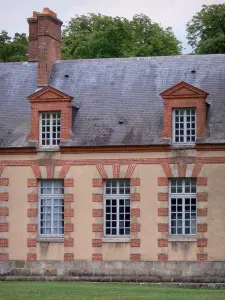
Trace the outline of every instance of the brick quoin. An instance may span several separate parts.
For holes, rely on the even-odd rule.
[[[206,192],[201,192],[197,193],[197,201],[202,202],[207,202],[208,200],[208,193]]]
[[[92,224],[92,232],[103,232],[103,224]]]
[[[130,200],[133,201],[140,201],[140,193],[131,193],[130,196]]]
[[[102,247],[102,240],[100,239],[92,239],[92,247]]]
[[[197,224],[197,232],[207,232],[208,226],[207,224]]]
[[[7,178],[0,178],[0,186],[8,186],[9,184],[9,179]]]
[[[131,223],[130,227],[130,231],[133,232],[140,232],[141,228],[141,225],[138,223]]]
[[[9,209],[6,207],[0,207],[0,216],[8,216],[9,214]]]
[[[131,178],[130,181],[130,186],[140,186],[140,178]]]
[[[199,253],[201,254],[197,254],[197,261],[200,262],[204,262],[208,261],[208,254],[206,253]]]
[[[9,254],[7,253],[0,253],[0,261],[5,261],[9,260]]]
[[[7,223],[0,223],[0,232],[8,232],[9,230],[9,224]]]
[[[168,193],[158,193],[158,201],[168,201],[169,197]]]
[[[36,261],[37,260],[37,256],[36,253],[27,253],[27,260],[30,261]]]
[[[168,216],[168,208],[158,208],[158,216]]]
[[[197,215],[200,216],[206,217],[208,214],[208,208],[199,208],[197,211]]]
[[[103,217],[103,209],[93,209],[92,212],[92,217]]]
[[[28,238],[27,241],[27,247],[36,247],[36,241],[37,240],[33,239]]]
[[[158,224],[158,232],[168,232],[168,224],[166,223],[162,223]]]
[[[102,254],[98,254],[94,253],[92,255],[92,261],[102,261],[103,259],[102,258]]]
[[[74,179],[72,178],[66,178],[68,179],[64,179],[64,187],[74,187]]]
[[[103,185],[103,180],[101,179],[93,179],[92,182],[92,186],[95,187],[102,187]]]
[[[73,247],[74,243],[74,239],[72,238],[64,238],[64,246],[67,247]]]
[[[27,216],[30,217],[37,217],[38,213],[38,209],[32,208],[33,209],[30,208],[28,209],[27,210]]]
[[[74,224],[68,223],[69,224],[64,224],[64,232],[74,232]]]
[[[64,202],[74,202],[74,194],[64,194]]]
[[[168,255],[166,254],[158,254],[158,261],[161,262],[167,262],[168,260]]]
[[[37,224],[27,224],[27,232],[37,232]]]
[[[1,239],[0,237],[0,248],[3,247],[8,247],[8,239]]]
[[[131,239],[130,243],[130,247],[140,247],[140,239]]]
[[[8,193],[4,192],[5,193],[0,193],[0,201],[8,201],[9,197]]]
[[[130,261],[140,261],[141,259],[141,255],[139,254],[130,254]]]
[[[140,217],[140,209],[138,208],[131,208],[130,213],[132,218],[133,217]]]
[[[28,187],[37,187],[38,185],[37,179],[30,178],[32,179],[28,179]]]
[[[74,254],[72,253],[64,253],[64,261],[74,261]]]
[[[36,193],[29,193],[28,196],[28,202],[38,202],[38,194]]]
[[[206,239],[198,239],[197,243],[197,247],[207,247],[208,243],[208,240]]]
[[[196,181],[197,185],[198,186],[207,186],[207,177],[197,177],[197,183]]]
[[[74,210],[72,209],[65,209],[64,212],[64,217],[74,217]]]
[[[158,246],[159,248],[164,247],[168,247],[168,240],[162,239],[158,239]]]
[[[101,194],[92,194],[92,201],[95,202],[103,202],[103,195]]]
[[[158,177],[158,186],[168,186],[169,185],[169,181],[167,177]]]

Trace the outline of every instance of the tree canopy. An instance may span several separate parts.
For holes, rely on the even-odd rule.
[[[225,4],[220,4],[216,5],[203,5],[202,10],[195,15],[187,25],[187,30],[188,36],[187,34],[188,43],[193,47],[196,54],[208,54],[225,53]]]
[[[89,14],[87,15],[75,15],[66,26],[63,32],[63,46],[62,51],[63,59],[88,58],[102,58],[119,57],[142,56],[176,55],[181,53],[181,44],[176,38],[171,27],[164,29],[145,15],[135,15],[132,20],[120,17],[112,17],[99,14]]]

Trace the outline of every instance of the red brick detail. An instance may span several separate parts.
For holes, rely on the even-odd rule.
[[[0,201],[8,201],[9,197],[8,193],[6,192],[2,193],[0,193]]]
[[[9,184],[9,179],[7,178],[0,178],[0,186],[8,186]]]
[[[131,178],[130,181],[130,186],[135,186],[133,187],[137,186],[140,186],[140,178]]]
[[[198,177],[197,180],[197,186],[207,186],[207,177]]]
[[[95,202],[103,202],[103,195],[101,194],[92,194],[92,201]]]
[[[9,228],[9,224],[7,223],[0,223],[0,232],[8,232]]]
[[[161,165],[164,171],[164,172],[168,178],[172,178],[173,176],[169,163],[165,161],[161,162]]]
[[[74,217],[74,210],[72,209],[65,209],[64,212],[64,216],[67,217]]]
[[[98,247],[102,247],[102,240],[100,239],[92,239],[92,247],[95,247],[93,248]]]
[[[168,255],[166,254],[160,253],[162,254],[158,254],[158,261],[161,262],[167,262],[168,260]]]
[[[0,216],[8,216],[9,214],[9,209],[6,207],[0,207]]]
[[[202,202],[207,202],[208,200],[208,193],[206,192],[201,192],[197,193],[197,201]]]
[[[36,253],[27,253],[27,260],[30,261],[36,261],[37,260],[37,256]]]
[[[74,194],[64,194],[64,202],[73,202],[74,200]]]
[[[127,172],[126,170],[125,178],[131,178],[134,171],[136,167],[136,164],[130,164],[128,167]]]
[[[74,261],[74,254],[72,253],[64,253],[64,261]]]
[[[168,201],[169,198],[169,194],[167,193],[158,193],[158,201]]]
[[[119,178],[120,176],[120,164],[113,164],[113,178]]]
[[[5,165],[1,166],[0,167],[0,178],[2,176],[5,166]]]
[[[64,187],[74,187],[74,179],[72,178],[66,178],[68,179],[64,179]]]
[[[131,208],[130,213],[132,218],[133,217],[140,217],[140,209],[138,208]]]
[[[180,159],[178,163],[178,176],[181,177],[185,177],[186,175],[186,169],[187,165],[185,161],[181,159]]]
[[[92,261],[102,261],[102,254],[98,254],[94,253],[92,255]]]
[[[140,232],[141,228],[141,224],[137,223],[131,223],[130,227],[130,231],[133,232]]]
[[[208,214],[208,209],[206,208],[199,208],[197,211],[197,215],[199,216],[206,217]]]
[[[27,247],[36,247],[36,241],[37,240],[33,239],[28,238],[27,241]]]
[[[42,177],[41,174],[40,167],[38,165],[34,164],[32,164],[31,167],[36,178],[39,179]]]
[[[37,224],[28,224],[27,227],[27,232],[37,232]]]
[[[208,243],[208,240],[206,239],[198,239],[197,243],[197,247],[207,247]]]
[[[158,186],[168,186],[169,185],[169,181],[167,177],[158,177]]]
[[[130,196],[130,200],[133,201],[140,201],[140,193],[131,193]]]
[[[29,193],[28,196],[28,202],[38,202],[38,194],[36,193]]]
[[[102,178],[103,179],[107,179],[108,177],[103,165],[101,164],[97,164],[96,167],[99,173]]]
[[[50,179],[54,178],[55,166],[53,165],[47,165],[46,168],[47,178]]]
[[[103,185],[103,180],[101,179],[93,179],[92,182],[92,186],[95,187],[102,187]]]
[[[130,254],[130,261],[140,261],[141,259],[141,255],[139,254]]]
[[[158,232],[168,232],[168,224],[166,223],[159,223],[158,226]]]
[[[70,165],[63,165],[59,175],[59,178],[64,179],[66,176],[70,167]]]
[[[197,162],[194,167],[192,174],[193,179],[194,178],[197,178],[203,166],[203,163],[201,162]]]
[[[0,248],[3,247],[8,247],[8,239],[1,239],[0,237]]]
[[[72,238],[64,238],[64,246],[67,247],[73,247],[74,245],[74,239]]]
[[[207,232],[208,226],[207,224],[197,224],[197,232],[203,232],[201,233]]]
[[[130,243],[130,247],[140,247],[140,239],[131,239]]]
[[[162,239],[158,239],[158,246],[159,248],[164,247],[168,247],[168,240]]]
[[[168,216],[168,208],[158,208],[158,214],[159,218],[161,216]]]
[[[103,209],[93,209],[92,212],[92,217],[103,217]]]
[[[64,232],[66,233],[70,232],[74,232],[74,224],[68,223],[66,224],[64,224]]]
[[[0,261],[5,261],[9,260],[9,254],[7,253],[0,253]]]
[[[206,253],[199,253],[201,254],[197,254],[197,261],[200,262],[204,262],[208,261],[208,254]]]
[[[97,224],[93,223],[92,226],[92,232],[103,232],[103,224]]]
[[[37,217],[38,213],[38,209],[34,208],[31,208],[27,209],[27,216],[30,217]]]
[[[37,179],[28,179],[28,187],[37,187],[38,185]]]

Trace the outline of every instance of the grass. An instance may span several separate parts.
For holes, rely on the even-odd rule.
[[[118,283],[88,283],[56,282],[0,282],[0,300],[35,300],[39,299],[44,300],[87,300],[132,300],[190,300],[225,300],[225,290],[184,288],[178,287],[167,287]]]

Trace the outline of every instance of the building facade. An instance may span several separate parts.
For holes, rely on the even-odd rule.
[[[28,19],[29,27],[29,63],[0,63],[0,70],[0,276],[14,278],[31,276],[41,279],[50,276],[61,279],[81,278],[91,280],[180,281],[224,282],[225,276],[225,183],[225,120],[225,55],[184,56],[166,57],[61,61],[61,22],[55,13],[46,8],[42,13],[33,12],[33,17]]]

